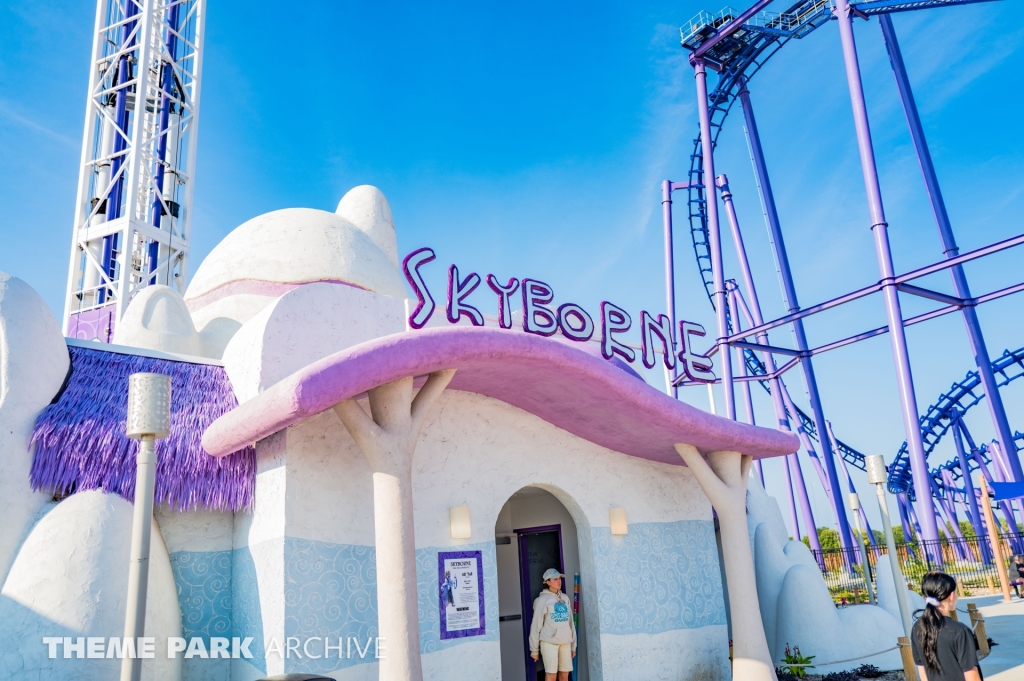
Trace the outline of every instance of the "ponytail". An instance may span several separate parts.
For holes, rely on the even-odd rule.
[[[921,624],[918,635],[920,648],[924,658],[926,668],[928,672],[938,674],[942,672],[938,656],[937,644],[939,631],[944,624],[944,616],[938,608],[938,604],[950,596],[956,589],[956,582],[954,578],[944,572],[930,572],[924,575],[921,585],[922,593],[926,601],[926,606],[920,619]]]

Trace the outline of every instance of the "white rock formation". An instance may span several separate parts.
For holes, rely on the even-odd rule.
[[[91,659],[65,658],[63,648],[58,646],[56,657],[51,659],[42,637],[102,637],[105,645],[108,638],[123,636],[133,511],[131,504],[116,495],[89,490],[72,495],[55,506],[36,525],[22,547],[0,594],[0,679],[75,679],[81,681],[106,681],[119,676],[120,660],[115,658]],[[182,659],[167,659],[167,637],[181,637],[181,617],[170,561],[160,532],[154,521],[153,527],[145,634],[156,638],[155,657],[143,663],[143,679],[150,681],[180,681]]]
[[[901,669],[899,652],[894,650],[878,655],[870,655],[896,646],[897,637],[904,635],[898,618],[881,608],[867,604],[837,609],[811,552],[801,541],[789,540],[776,500],[767,494],[758,481],[752,479],[748,485],[747,512],[748,527],[753,548],[758,598],[769,648],[777,665],[782,659],[786,645],[799,646],[802,654],[815,656],[815,664],[861,657],[842,664],[818,664],[812,672],[821,674],[855,668],[863,664],[872,664],[884,670]]]
[[[348,286],[319,283],[306,285],[288,292],[270,303],[235,334],[224,353],[225,367],[239,402],[246,401],[295,371],[329,355],[362,342],[406,330],[404,300]]]
[[[879,556],[874,575],[877,583],[878,604],[899,622],[901,620],[901,616],[895,590],[894,581],[888,555]],[[918,594],[905,586],[907,595],[907,603],[911,616],[911,621],[915,619],[913,613],[918,610],[922,610],[926,607],[923,598]]]
[[[0,520],[0,584],[5,578],[18,550],[43,506],[51,498],[47,494],[32,491],[29,480],[32,454],[29,448],[33,426],[38,415],[58,392],[68,374],[69,356],[59,324],[41,297],[27,283],[0,271]]]

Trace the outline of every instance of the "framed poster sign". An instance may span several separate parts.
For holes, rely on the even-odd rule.
[[[439,552],[438,557],[439,610],[440,618],[440,636],[441,640],[481,635],[485,635],[484,585],[482,571],[482,551],[463,551],[461,552]]]

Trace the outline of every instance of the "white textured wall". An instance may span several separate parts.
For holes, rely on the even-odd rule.
[[[0,585],[5,578],[20,545],[50,495],[31,491],[29,478],[32,456],[29,446],[33,426],[38,415],[57,393],[67,375],[69,356],[59,325],[42,298],[24,282],[0,271],[0,520]]]
[[[246,401],[292,373],[323,357],[365,341],[405,330],[405,299],[391,297],[340,284],[314,283],[291,290],[269,305],[242,326],[228,344],[224,354],[225,367],[240,403]]]
[[[414,496],[417,546],[446,550],[492,542],[501,507],[518,489],[533,485],[552,493],[567,510],[578,529],[585,625],[590,632],[601,632],[592,537],[607,533],[609,508],[623,506],[632,526],[653,525],[692,521],[709,529],[714,554],[710,505],[686,468],[650,462],[603,449],[502,402],[474,394],[448,391],[440,398],[425,427],[414,460]],[[373,545],[372,480],[369,466],[333,412],[322,413],[262,443],[259,448],[281,452],[273,458],[261,453],[256,512],[250,520],[236,521],[236,547],[246,540],[251,548],[281,534],[299,550],[331,552],[331,561],[355,547]],[[727,654],[724,618],[721,625],[663,633],[668,658],[638,662],[633,659],[630,637],[590,634],[588,660],[591,679],[630,679],[651,672],[650,678],[667,678],[659,670],[673,666],[682,675],[712,670],[706,678],[724,678],[722,662]],[[499,642],[490,637],[425,651],[423,664],[428,678],[501,678]],[[306,555],[296,562],[287,552],[281,564],[275,552],[256,565],[269,587],[293,579],[294,570],[305,570]],[[448,508],[462,505],[470,506],[473,536],[467,540],[450,539]],[[340,678],[361,678],[367,663],[329,672]],[[264,607],[262,620],[268,625],[279,620],[281,609]],[[261,594],[261,603],[273,603],[278,596]],[[286,619],[302,606],[285,606]]]
[[[60,648],[55,659],[50,659],[42,637],[119,637],[123,635],[132,526],[132,505],[118,496],[93,490],[71,495],[43,516],[26,540],[0,594],[0,679],[77,679],[83,681],[106,681],[119,675],[120,659],[65,659]],[[154,524],[151,549],[145,633],[156,638],[156,658],[144,662],[143,680],[178,681],[181,677],[181,659],[167,659],[166,637],[181,636],[181,618],[168,554],[158,527]]]

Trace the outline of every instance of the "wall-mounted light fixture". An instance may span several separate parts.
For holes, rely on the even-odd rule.
[[[628,534],[628,526],[625,509],[621,507],[616,507],[609,510],[609,517],[611,532],[612,535],[624,535]]]
[[[450,531],[452,539],[467,539],[471,537],[471,529],[470,512],[468,506],[458,506],[449,508],[450,520]]]

